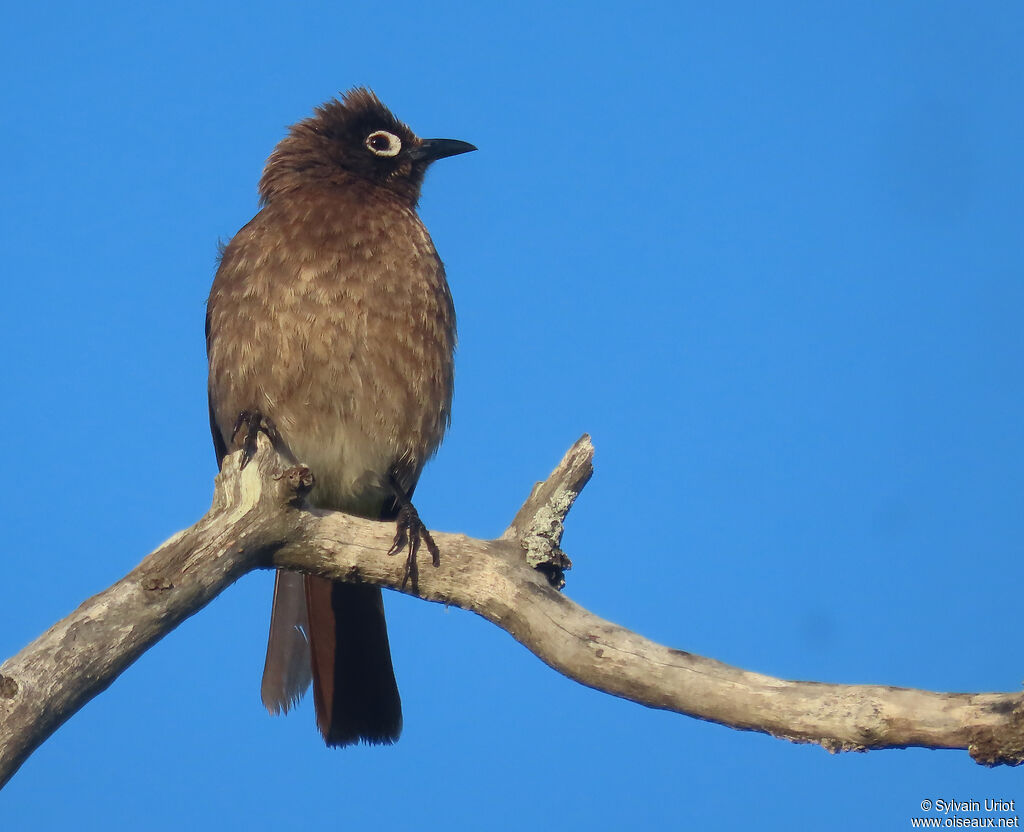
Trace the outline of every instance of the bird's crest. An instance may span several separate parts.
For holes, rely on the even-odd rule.
[[[397,193],[415,205],[427,163],[418,163],[409,155],[421,142],[409,127],[394,116],[370,89],[357,87],[316,107],[312,116],[291,126],[288,134],[277,146],[269,158],[259,185],[261,202],[268,203],[279,194],[310,185],[343,185],[355,178],[372,182]]]

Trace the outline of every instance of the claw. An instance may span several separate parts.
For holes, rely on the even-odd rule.
[[[392,556],[398,553],[408,545],[413,546],[410,542],[408,533],[409,529],[408,515],[406,507],[402,506],[396,519],[396,533],[391,547],[388,551],[388,555]]]
[[[401,586],[404,590],[411,578],[414,589],[417,585],[418,570],[417,555],[422,540],[431,554],[433,567],[437,567],[441,564],[439,550],[428,530],[421,520],[414,506],[404,495],[400,493],[399,498],[401,505],[396,520],[396,533],[388,555],[395,555],[407,548],[406,564]]]
[[[270,440],[274,447],[288,460],[295,463],[294,457],[283,441],[273,421],[258,410],[241,410],[238,415],[231,436],[231,444],[238,446],[237,436],[244,425],[245,433],[240,445],[242,452],[240,469],[244,469],[255,455],[257,448],[257,434],[262,431]]]
[[[262,414],[257,411],[250,411],[244,410],[239,412],[232,433],[231,440],[232,444],[238,444],[238,435],[244,425],[245,429],[244,436],[241,440],[241,446],[242,454],[240,464],[240,469],[244,469],[255,455],[257,448],[257,434],[261,427],[263,420]]]
[[[243,410],[239,412],[232,430],[230,439],[230,443],[234,444],[238,433],[243,424],[247,424],[251,415],[250,411],[246,410]]]

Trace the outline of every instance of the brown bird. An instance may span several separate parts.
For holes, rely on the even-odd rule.
[[[257,430],[264,429],[293,457],[310,466],[316,478],[313,504],[374,519],[396,519],[399,526],[392,551],[409,546],[408,576],[421,535],[436,558],[436,550],[409,501],[423,467],[438,448],[450,419],[456,334],[454,308],[441,261],[415,209],[426,170],[434,160],[477,149],[462,141],[419,138],[368,90],[359,88],[317,107],[313,116],[293,125],[268,159],[259,186],[262,209],[226,246],[209,297],[206,322],[211,430],[219,465],[238,438],[252,444]],[[380,588],[278,571],[261,696],[270,713],[286,712],[300,700],[312,678],[318,726],[328,746],[395,742],[402,728],[401,704],[393,671]]]

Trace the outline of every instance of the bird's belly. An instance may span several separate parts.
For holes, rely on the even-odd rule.
[[[239,411],[255,409],[272,420],[294,457],[311,468],[317,481],[311,499],[318,506],[372,515],[392,492],[386,478],[396,466],[409,486],[438,446],[446,429],[451,396],[451,351],[443,339],[382,340],[354,337],[350,325],[322,326],[312,331],[300,329],[287,315],[277,315],[276,325],[251,333],[256,349],[220,336],[211,355],[212,382],[231,393],[219,402],[216,417],[223,436],[229,437]]]
[[[291,431],[296,438],[288,442],[298,461],[309,466],[314,473],[316,485],[310,499],[315,505],[373,517],[378,516],[382,505],[393,494],[386,484],[386,473],[393,464],[398,452],[394,446],[380,442],[352,422],[332,424],[328,422],[312,430]]]
[[[399,460],[414,455],[420,442],[419,414],[415,412],[400,413],[383,401],[376,406],[370,401],[353,402],[341,390],[331,402],[320,396],[318,401],[289,401],[272,404],[268,394],[262,397],[267,404],[265,412],[273,419],[283,439],[297,459],[311,468],[317,481],[311,499],[316,505],[363,514],[362,505],[377,506],[391,493],[386,477]],[[316,392],[329,395],[329,389]],[[441,440],[439,434],[434,446]]]

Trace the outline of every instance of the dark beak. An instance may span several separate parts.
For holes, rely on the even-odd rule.
[[[477,150],[475,146],[464,141],[449,139],[423,139],[419,145],[410,151],[410,156],[415,162],[423,161],[429,163],[444,158]]]

